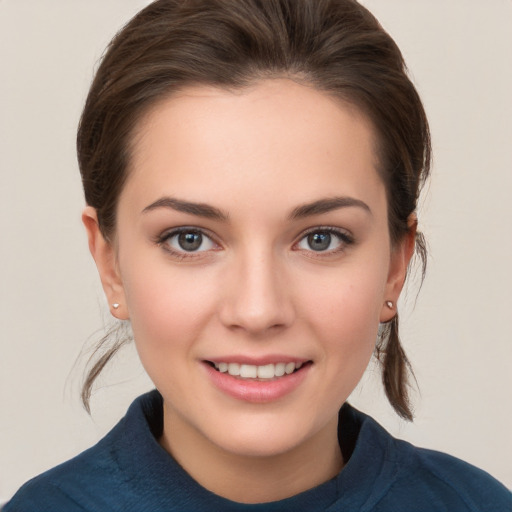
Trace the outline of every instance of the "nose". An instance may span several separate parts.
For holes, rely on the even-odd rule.
[[[291,298],[292,291],[288,282],[286,269],[270,251],[258,253],[253,252],[237,259],[232,264],[226,280],[220,312],[220,317],[223,324],[230,329],[240,329],[253,336],[258,336],[288,327],[292,324],[295,314]]]

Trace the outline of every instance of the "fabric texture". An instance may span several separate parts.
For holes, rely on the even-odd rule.
[[[122,420],[97,444],[71,460],[31,480],[22,487],[10,502],[5,505],[3,512],[132,512],[214,511],[261,512],[282,511],[407,512],[512,511],[512,495],[505,487],[485,472],[446,454],[417,448],[406,442],[394,438],[370,417],[345,404],[340,411],[339,426],[340,445],[347,464],[335,478],[315,488],[281,501],[254,505],[245,505],[221,498],[202,487],[190,477],[157,442],[162,430],[162,397],[156,390],[136,399]]]

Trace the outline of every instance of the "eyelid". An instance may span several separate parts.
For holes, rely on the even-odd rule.
[[[168,253],[180,259],[203,257],[213,250],[216,251],[220,249],[221,245],[218,241],[217,237],[209,230],[195,226],[180,226],[178,227],[170,228],[164,231],[154,239],[155,243]],[[166,241],[183,233],[199,233],[204,237],[208,238],[215,247],[214,248],[200,251],[192,251],[176,250],[166,243]]]
[[[222,245],[218,242],[218,237],[208,229],[203,228],[196,226],[191,225],[187,226],[180,226],[168,229],[156,236],[154,242],[161,247],[167,252],[181,259],[203,257],[213,250],[216,251],[222,249]],[[303,231],[297,238],[293,245],[293,249],[310,253],[313,253],[317,257],[327,256],[343,251],[355,242],[353,235],[347,229],[331,226],[325,226],[321,225],[309,228]],[[202,251],[186,251],[176,250],[165,244],[168,239],[185,232],[196,232],[206,237],[217,247]],[[306,237],[311,234],[320,232],[329,233],[337,237],[340,241],[341,247],[332,250],[318,251],[297,248],[298,244]]]
[[[304,230],[297,238],[299,241],[310,234],[318,232],[325,232],[332,233],[341,237],[348,239],[352,241],[355,239],[354,238],[350,231],[344,228],[337,227],[329,225],[318,225],[320,226],[315,226]]]
[[[335,249],[323,251],[317,251],[297,248],[297,250],[312,253],[317,257],[327,256],[341,252],[351,245],[355,242],[353,235],[347,230],[342,228],[331,226],[315,226],[307,229],[300,234],[293,246],[294,248],[298,246],[299,243],[312,233],[327,233],[332,234],[339,238],[341,246]]]

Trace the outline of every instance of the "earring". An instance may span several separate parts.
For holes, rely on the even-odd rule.
[[[389,300],[385,302],[386,306],[390,309],[394,309],[394,303],[391,301]]]
[[[119,303],[115,303],[111,305],[113,306],[112,307],[117,310],[119,308],[120,304]]]

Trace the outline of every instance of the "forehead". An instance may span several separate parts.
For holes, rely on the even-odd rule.
[[[343,194],[366,197],[383,188],[376,169],[377,165],[373,130],[369,121],[355,107],[309,87],[286,79],[262,81],[241,90],[232,91],[206,86],[190,87],[156,104],[140,123],[134,139],[129,177],[125,192],[137,196],[143,201],[154,200],[156,195],[176,195],[176,190],[191,200],[204,201],[216,194],[223,198],[234,193],[241,199],[258,194],[279,198],[279,191],[288,190],[287,197],[292,194],[295,202],[306,202],[313,197]]]

